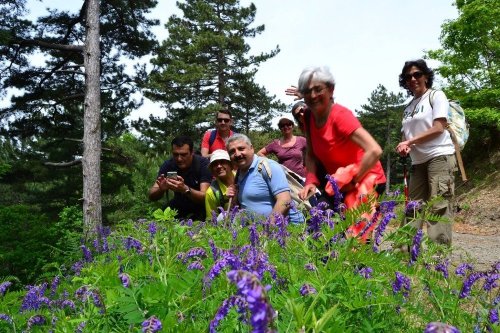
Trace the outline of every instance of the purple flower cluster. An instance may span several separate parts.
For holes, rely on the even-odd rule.
[[[365,225],[359,234],[358,237],[362,238],[369,229],[376,223],[377,223],[380,215],[380,211],[376,211],[373,215],[369,222],[365,224]]]
[[[341,192],[333,176],[329,175],[325,175],[331,185],[334,191],[333,200],[333,211],[336,212],[340,212],[340,207],[339,207],[342,202],[343,197]]]
[[[253,224],[248,227],[249,233],[249,237],[251,245],[255,247],[256,246],[258,246],[259,242],[259,234],[257,231],[257,229],[256,224]]]
[[[460,329],[459,331],[456,327],[443,323],[439,322],[430,322],[426,327],[424,331],[424,333],[460,333]]]
[[[423,239],[423,230],[419,229],[416,233],[413,239],[412,245],[410,251],[410,260],[409,264],[412,265],[416,262],[420,252],[422,237]]]
[[[101,296],[97,290],[88,290],[87,286],[83,286],[81,287],[75,291],[75,295],[74,295],[76,299],[81,301],[82,302],[86,302],[90,299],[92,299],[94,306],[95,306],[100,309],[100,313],[104,313],[105,312],[105,308]]]
[[[498,309],[494,308],[493,308],[489,310],[489,322],[492,324],[500,325],[499,316]]]
[[[229,312],[232,307],[237,307],[237,311],[241,314],[246,311],[247,304],[245,300],[241,296],[237,295],[233,295],[227,299],[225,299],[220,307],[217,312],[214,318],[210,323],[209,328],[209,333],[215,333],[218,326],[221,321],[227,316]]]
[[[35,315],[33,316],[32,316],[28,319],[27,326],[28,331],[30,331],[33,326],[40,326],[45,324],[46,322],[46,320],[44,316],[40,315]]]
[[[128,236],[124,241],[124,245],[126,250],[128,251],[134,249],[135,249],[138,254],[143,254],[144,252],[144,248],[141,242],[138,240],[130,236]]]
[[[462,276],[466,276],[468,270],[473,271],[473,267],[471,264],[467,263],[462,263],[456,268],[455,273],[457,275]]]
[[[405,209],[405,214],[409,216],[415,216],[417,211],[419,210],[421,206],[421,202],[419,201],[409,201],[406,206]]]
[[[91,252],[85,245],[81,245],[81,247],[83,254],[84,262],[85,262],[89,263],[93,261],[92,253]]]
[[[82,323],[81,321],[75,330],[75,333],[83,333],[83,331],[86,325],[86,321],[82,321]]]
[[[205,249],[204,249],[200,247],[194,247],[187,251],[183,258],[183,263],[187,263],[190,258],[206,258],[207,256]]]
[[[6,291],[12,284],[10,281],[7,281],[0,284],[0,296],[1,296],[5,295]]]
[[[309,271],[317,271],[317,267],[312,263],[308,263],[304,265],[304,268]]]
[[[0,313],[0,320],[6,321],[7,323],[12,324],[13,322],[11,317],[6,314]]]
[[[299,290],[299,291],[302,296],[313,295],[313,294],[317,294],[317,290],[311,285],[306,283],[304,284],[303,284]]]
[[[471,272],[464,280],[463,285],[459,295],[460,300],[469,296],[473,286],[475,282],[485,275],[481,272]]]
[[[28,290],[22,302],[20,312],[24,312],[30,310],[36,310],[40,309],[43,304],[48,305],[50,302],[48,298],[44,296],[44,294],[47,288],[47,283],[43,283],[42,285],[36,286],[27,286]]]
[[[155,333],[162,329],[162,324],[160,320],[155,316],[151,316],[142,323],[142,332],[145,333]]]
[[[448,267],[450,262],[449,259],[445,259],[447,260],[442,261],[435,265],[435,270],[442,273],[444,278],[447,279],[449,276]]]
[[[128,274],[124,273],[119,273],[119,278],[124,288],[129,288],[131,283],[130,276]]]
[[[154,222],[150,222],[152,223],[149,223],[148,227],[148,231],[150,235],[150,238],[153,239],[157,232],[157,224]]]
[[[378,252],[378,247],[381,243],[382,237],[391,219],[395,218],[397,216],[393,213],[391,212],[387,212],[383,217],[381,221],[377,227],[375,229],[375,233],[373,245],[373,250],[374,252]]]
[[[257,277],[253,274],[249,272],[240,270],[234,270],[227,273],[227,276],[230,281],[235,284],[238,290],[237,294],[245,300],[247,304],[247,308],[250,313],[250,323],[253,329],[253,332],[267,332],[269,327],[273,325],[273,321],[275,313],[267,297],[265,288],[262,285]]]
[[[411,283],[410,279],[401,273],[396,271],[395,274],[395,279],[392,285],[393,293],[396,294],[401,290],[403,295],[406,299],[409,295],[409,291],[411,290]]]
[[[60,282],[60,276],[55,276],[53,280],[52,281],[50,291],[50,295],[52,299],[55,295]]]
[[[370,279],[372,277],[373,269],[371,267],[365,266],[367,267],[363,267],[357,270],[358,274],[359,274],[366,279]]]
[[[74,263],[71,268],[75,275],[75,276],[79,276],[81,273],[82,268],[83,270],[83,266],[84,264],[80,261],[78,261]]]
[[[483,289],[486,291],[490,291],[497,287],[498,287],[497,279],[498,281],[500,278],[500,274],[498,273],[491,273],[485,276],[485,282],[483,286]]]
[[[206,269],[200,261],[193,261],[195,262],[191,262],[187,267],[187,270],[198,270],[203,271]]]

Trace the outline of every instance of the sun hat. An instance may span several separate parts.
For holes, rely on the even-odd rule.
[[[213,152],[210,158],[210,163],[211,165],[214,161],[221,160],[225,160],[231,162],[230,158],[226,150],[218,149]]]
[[[278,122],[278,127],[279,127],[285,124],[291,124],[293,127],[294,123],[293,120],[290,119],[286,117],[282,117],[284,118],[280,118]]]

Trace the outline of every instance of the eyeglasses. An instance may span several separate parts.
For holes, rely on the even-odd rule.
[[[416,80],[421,78],[424,74],[420,71],[417,71],[411,74],[404,74],[403,77],[405,81],[409,81],[413,78],[416,79]]]
[[[228,123],[232,120],[229,118],[217,118],[217,121],[220,123]]]
[[[304,94],[302,95],[309,95],[313,92],[318,95],[322,93],[325,90],[326,86],[315,86],[311,88],[304,89],[302,93]]]
[[[299,108],[298,111],[293,113],[293,117],[298,121],[300,121],[300,116],[303,116],[304,115],[304,111],[306,109],[303,107],[301,108]]]
[[[287,123],[279,125],[280,130],[281,129],[285,127],[293,127],[293,123]]]

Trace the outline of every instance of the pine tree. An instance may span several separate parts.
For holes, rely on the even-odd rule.
[[[395,152],[395,146],[399,143],[401,136],[401,123],[404,106],[403,104],[405,100],[402,93],[395,94],[387,90],[384,86],[379,84],[376,89],[372,92],[367,104],[362,105],[362,110],[355,110],[359,115],[359,119],[366,130],[370,133],[383,149],[383,153],[381,161],[384,166],[387,180],[386,185],[386,190],[389,191],[391,182],[391,174],[397,170],[397,155]]]
[[[255,5],[251,4],[247,7],[241,7],[238,0],[189,0],[176,3],[183,13],[184,17],[171,16],[166,25],[170,36],[162,44],[152,62],[154,67],[146,86],[146,96],[161,103],[165,111],[165,118],[151,117],[147,120],[141,120],[134,124],[150,142],[164,148],[166,139],[179,134],[187,134],[199,138],[213,120],[213,112],[222,107],[228,106],[232,112],[236,128],[246,132],[254,128],[270,129],[270,120],[277,110],[283,110],[285,106],[267,93],[266,89],[255,83],[255,77],[259,64],[275,56],[280,51],[278,46],[270,52],[257,55],[250,55],[250,46],[244,41],[248,38],[253,38],[264,31],[264,25],[252,27],[256,11]]]
[[[62,207],[79,203],[83,196],[81,158],[84,153],[83,139],[85,79],[88,74],[84,65],[84,45],[88,21],[86,10],[90,0],[83,1],[80,10],[74,13],[50,9],[48,16],[39,17],[35,23],[26,19],[26,1],[1,0],[0,11],[3,19],[0,23],[0,90],[3,94],[8,89],[18,89],[15,96],[11,98],[11,105],[0,110],[0,133],[14,148],[16,158],[11,161],[12,166],[1,181],[14,187],[22,196],[21,202],[40,206],[54,216]],[[150,27],[159,23],[144,16],[158,3],[154,0],[133,1],[123,0],[102,0],[100,8],[100,57],[97,61],[101,88],[101,107],[97,110],[102,118],[89,129],[98,141],[121,135],[129,128],[124,118],[141,104],[132,97],[137,90],[134,76],[126,72],[123,59],[133,59],[148,54],[156,44]],[[112,163],[104,163],[103,183],[113,177],[114,169]],[[43,56],[43,62],[33,62],[33,55]],[[102,155],[104,162],[116,157],[111,155]],[[88,146],[100,155],[100,147]],[[102,134],[96,130],[101,126]]]

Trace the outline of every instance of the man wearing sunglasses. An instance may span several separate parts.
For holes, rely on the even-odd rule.
[[[219,110],[216,114],[215,121],[215,130],[210,130],[205,133],[202,140],[201,147],[201,152],[202,156],[209,158],[214,151],[220,149],[226,150],[226,140],[235,133],[231,129],[232,123],[233,125],[231,112],[227,108]]]

